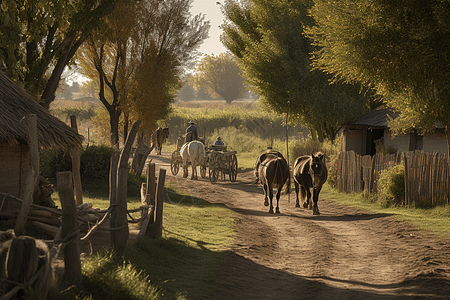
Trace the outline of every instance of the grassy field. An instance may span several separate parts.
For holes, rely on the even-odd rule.
[[[362,194],[353,193],[349,194],[343,193],[331,188],[327,183],[319,196],[332,200],[341,205],[351,206],[363,209],[371,212],[378,213],[388,214],[393,216],[400,221],[406,221],[417,227],[417,228],[431,233],[444,240],[450,240],[450,205],[440,206],[428,209],[414,208],[408,208],[403,206],[391,207],[386,207],[376,202],[371,201],[370,199]]]
[[[83,281],[78,285],[68,290],[62,282],[59,287],[62,292],[54,299],[192,299],[198,299],[204,294],[212,292],[216,286],[221,267],[224,262],[222,251],[228,249],[234,241],[235,235],[234,212],[221,205],[211,204],[201,199],[193,197],[168,185],[167,190],[171,195],[172,203],[164,202],[164,229],[162,238],[153,240],[146,238],[139,238],[133,243],[128,245],[122,255],[110,250],[100,251],[82,264]],[[100,195],[98,191],[85,193],[95,197],[85,197],[83,202],[92,202],[94,207],[107,208],[109,204],[106,195]],[[140,206],[140,199],[134,198],[128,198],[128,205],[129,209]],[[56,203],[60,205],[57,195],[53,197]],[[182,201],[183,197],[188,197],[188,201]]]

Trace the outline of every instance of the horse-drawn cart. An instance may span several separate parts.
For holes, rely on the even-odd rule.
[[[231,182],[235,182],[237,177],[237,172],[238,166],[237,159],[236,155],[237,151],[226,151],[226,146],[211,145],[207,148],[206,153],[209,169],[209,177],[212,184],[216,183],[221,174],[224,181],[226,175],[228,174]]]
[[[185,135],[180,135],[177,140],[177,148],[176,150],[172,152],[171,159],[171,171],[174,176],[178,174],[180,168],[180,164],[182,167],[183,163],[183,160],[181,154],[181,149],[185,142]],[[200,165],[200,173],[202,178],[206,178],[206,166],[205,166]],[[204,143],[204,139],[199,139],[200,142]],[[192,162],[188,161],[188,165],[192,164],[190,163]]]

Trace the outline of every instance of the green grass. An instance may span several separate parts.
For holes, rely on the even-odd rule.
[[[221,267],[225,263],[222,251],[228,249],[234,241],[236,232],[234,221],[234,212],[222,205],[209,203],[202,199],[196,198],[177,190],[174,186],[166,185],[171,202],[164,202],[163,237],[158,239],[138,238],[135,242],[128,244],[122,255],[110,250],[100,251],[82,263],[83,281],[68,291],[57,295],[58,299],[197,299],[212,292],[216,286]],[[85,196],[84,202],[92,202],[93,206],[105,209],[110,205],[106,197],[92,198]],[[128,198],[128,208],[140,207],[140,198]],[[90,195],[98,195],[98,190],[84,192]],[[56,192],[52,198],[60,205]],[[64,283],[60,283],[60,291],[65,289]]]
[[[355,207],[376,213],[382,213],[391,215],[400,221],[406,221],[421,230],[434,234],[439,238],[445,240],[450,240],[450,205],[437,206],[433,208],[424,209],[411,207],[411,208],[401,206],[385,208],[382,204],[372,201],[367,197],[362,194],[352,193],[350,194],[342,193],[332,188],[326,183],[321,193],[320,197],[326,199],[335,201],[337,204]]]

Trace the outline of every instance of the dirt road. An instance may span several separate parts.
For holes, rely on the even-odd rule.
[[[290,204],[287,196],[281,196],[280,207],[281,214],[270,215],[264,205],[262,187],[252,183],[254,178],[251,172],[237,174],[237,182],[220,181],[213,186],[207,178],[194,181],[182,178],[182,171],[175,178],[170,172],[170,152],[161,156],[149,155],[158,166],[167,169],[166,182],[171,182],[193,194],[212,203],[223,203],[237,212],[237,221],[238,239],[232,249],[226,253],[227,263],[221,279],[221,289],[204,299],[370,299],[450,299],[450,241],[442,241],[417,230],[405,223],[395,221],[393,217],[383,214],[375,214],[348,207],[342,207],[329,200],[319,197],[320,216],[313,216],[311,210],[295,208],[295,192],[290,194]]]

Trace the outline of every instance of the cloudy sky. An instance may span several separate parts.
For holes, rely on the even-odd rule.
[[[216,4],[219,1],[215,0],[194,0],[193,5],[190,12],[194,15],[201,13],[206,15],[206,20],[210,20],[211,26],[209,33],[210,38],[206,39],[200,48],[200,52],[211,55],[212,54],[217,55],[221,53],[226,52],[226,48],[221,44],[220,39],[221,31],[219,27],[223,22],[223,17],[220,9],[220,5]]]

